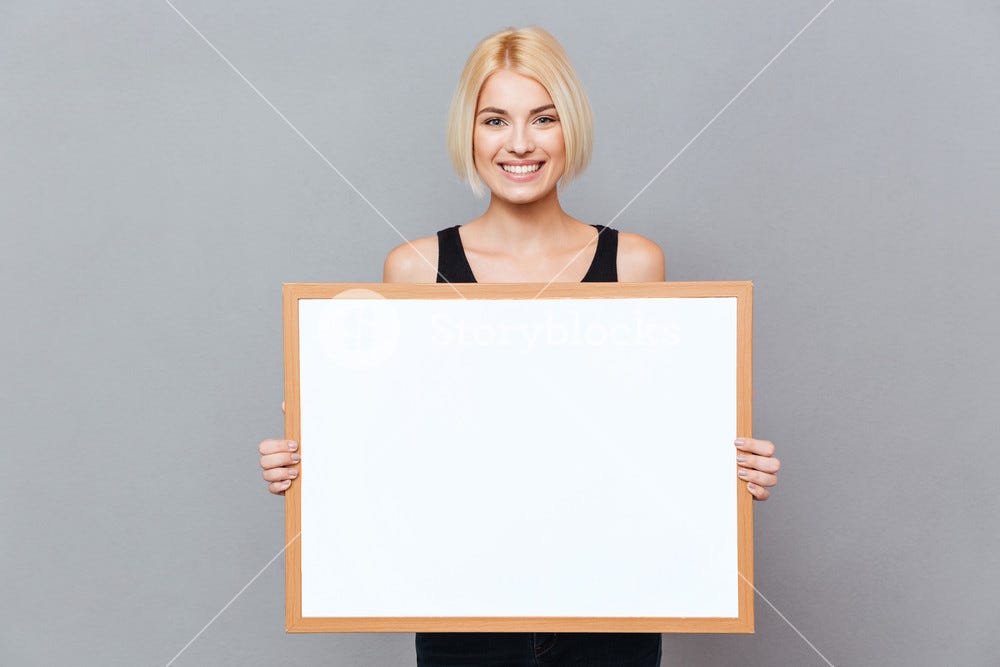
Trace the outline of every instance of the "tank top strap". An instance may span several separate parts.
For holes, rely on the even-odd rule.
[[[581,282],[618,282],[617,265],[618,230],[604,225],[592,224],[598,230],[597,247],[591,266]]]
[[[459,225],[437,231],[438,243],[438,273],[436,282],[441,283],[477,283],[465,253],[458,230]]]

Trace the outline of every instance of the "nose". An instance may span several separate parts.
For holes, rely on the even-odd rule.
[[[534,147],[529,130],[524,124],[518,123],[514,123],[509,136],[507,148],[509,152],[516,154],[522,154],[529,153],[534,150]]]

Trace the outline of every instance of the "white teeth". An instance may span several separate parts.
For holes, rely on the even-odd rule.
[[[539,162],[531,165],[515,166],[505,164],[501,165],[504,170],[510,173],[519,174],[524,174],[537,171],[541,165]]]

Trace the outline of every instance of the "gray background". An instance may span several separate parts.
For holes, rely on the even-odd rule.
[[[403,240],[163,2],[64,2],[3,3],[0,9],[0,187],[4,458],[0,607],[0,660],[6,664],[167,664],[283,547],[283,501],[267,493],[256,461],[259,440],[283,434],[280,284],[301,281],[379,282],[385,251]],[[762,594],[834,665],[987,665],[1000,653],[998,494],[995,481],[998,301],[991,260],[1000,254],[997,184],[1000,180],[1000,6],[995,2],[868,2],[837,1],[613,224],[661,243],[670,280],[750,279],[755,283],[755,435],[775,441],[784,469],[772,499],[756,506],[756,582]],[[562,197],[566,210],[590,223],[606,223],[824,6],[822,1],[466,3],[178,2],[177,6],[408,239],[470,220],[484,208],[451,173],[443,143],[447,105],[465,59],[479,38],[508,25],[541,24],[563,41],[588,91],[597,117],[592,168]],[[175,665],[413,665],[413,634],[288,636],[283,631],[283,562],[279,558],[176,660]],[[823,665],[827,663],[759,596],[755,636],[674,635],[665,637],[664,665]]]

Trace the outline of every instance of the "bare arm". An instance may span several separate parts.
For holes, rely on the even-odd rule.
[[[664,253],[657,243],[638,234],[627,232],[619,232],[618,256],[617,257],[619,282],[660,282],[665,281],[665,266]]]

